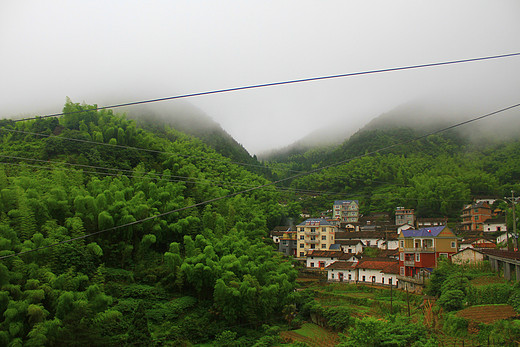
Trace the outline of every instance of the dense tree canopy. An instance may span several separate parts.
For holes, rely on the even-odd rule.
[[[0,340],[12,345],[118,345],[140,341],[171,342],[184,339],[203,341],[215,338],[221,324],[258,324],[291,301],[296,271],[264,241],[268,228],[275,225],[289,213],[280,203],[280,195],[272,188],[231,195],[247,188],[266,184],[266,179],[242,168],[195,139],[167,126],[156,133],[142,129],[133,121],[105,110],[96,111],[96,106],[80,105],[68,101],[62,117],[22,122],[2,121],[0,134],[2,162],[0,175],[0,257],[29,252],[0,260],[0,304],[3,314],[0,318]]]

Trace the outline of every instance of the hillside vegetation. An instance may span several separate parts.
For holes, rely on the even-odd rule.
[[[301,155],[291,156],[267,163],[280,178],[294,175],[293,170],[307,171],[326,166],[330,167],[292,180],[290,184],[291,188],[304,189],[314,192],[312,199],[307,199],[310,212],[314,214],[330,208],[332,199],[359,199],[361,206],[361,212],[365,214],[376,212],[393,212],[398,205],[416,209],[418,217],[450,217],[456,221],[464,204],[471,202],[472,197],[486,195],[502,196],[509,195],[512,188],[520,192],[520,161],[520,143],[519,139],[493,142],[485,141],[475,143],[453,131],[428,136],[417,141],[407,143],[403,142],[422,136],[422,132],[409,128],[364,130],[357,133],[341,145],[330,150],[318,149],[311,150]]]
[[[264,240],[267,230],[281,221],[290,211],[278,203],[280,198],[273,187],[232,195],[244,189],[267,183],[266,179],[236,165],[201,142],[168,126],[154,132],[142,129],[133,121],[105,110],[96,112],[95,107],[67,102],[62,117],[14,123],[6,120],[0,123],[0,133],[2,164],[0,168],[0,310],[0,345],[21,346],[139,345],[195,343],[213,340],[226,329],[240,324],[241,333],[235,339],[253,342],[259,337],[258,327],[292,301],[296,272]]]

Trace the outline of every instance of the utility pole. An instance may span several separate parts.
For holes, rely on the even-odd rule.
[[[518,239],[516,229],[516,219],[515,210],[516,200],[514,196],[514,190],[511,190],[511,198],[505,197],[508,201],[511,201],[512,205],[513,233],[515,240],[514,238],[515,249],[518,249]],[[507,231],[507,238],[509,235],[509,231]]]

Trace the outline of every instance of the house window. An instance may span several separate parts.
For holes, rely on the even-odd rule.
[[[326,235],[322,235],[322,240],[326,240]]]
[[[404,267],[400,267],[400,275],[403,276],[405,275],[405,268]]]
[[[314,267],[314,262],[311,262],[310,265],[310,267]]]
[[[321,247],[322,249],[326,249],[327,247],[327,245],[326,244],[322,244]]]
[[[300,240],[304,240],[304,235],[300,235]]]
[[[456,248],[456,243],[457,242],[453,241],[451,243],[451,248]]]
[[[400,253],[400,260],[403,261],[404,261],[404,257],[405,259],[404,254],[405,253]]]
[[[362,279],[362,281],[365,282],[365,276],[363,274]]]
[[[325,267],[325,262],[324,261],[320,261],[319,263],[319,267],[323,267],[321,268]]]
[[[420,253],[416,253],[415,256],[415,260],[416,262],[420,262]]]
[[[448,253],[440,253],[439,256],[439,258],[448,258]]]
[[[404,248],[404,240],[400,240],[400,247],[403,248]]]
[[[315,249],[315,244],[311,244],[310,248],[313,249]]]
[[[301,248],[304,248],[304,244],[302,243],[301,242],[299,247]]]
[[[334,279],[334,273],[332,273],[331,276],[332,279]]]
[[[300,252],[300,257],[303,257],[304,256],[304,252]]]
[[[352,279],[352,275],[350,273],[348,276],[349,281],[350,280]]]
[[[352,249],[350,247],[348,250],[348,253],[352,253]]]
[[[384,277],[382,277],[382,279],[381,283],[384,284],[385,282],[384,281]]]

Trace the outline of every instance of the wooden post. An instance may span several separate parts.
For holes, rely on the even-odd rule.
[[[390,279],[390,284],[391,300],[391,314],[393,314],[393,290],[392,279]]]
[[[411,315],[410,310],[409,295],[408,288],[408,284],[406,284],[405,289],[406,287],[407,301],[408,313],[408,317],[412,316]]]

